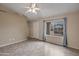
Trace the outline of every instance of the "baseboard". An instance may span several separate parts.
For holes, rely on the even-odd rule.
[[[2,47],[14,44],[27,40],[28,39],[22,39],[24,40],[19,40],[19,41],[6,44],[2,45],[0,45],[0,47]]]
[[[43,41],[45,40],[38,39],[33,37],[29,37],[29,39],[34,40],[32,39],[37,40]],[[49,42],[45,41],[46,42],[52,44],[60,46],[64,46],[62,45],[61,45]],[[72,49],[79,50],[79,49],[74,48],[67,46],[66,48]]]
[[[67,46],[69,47],[66,48],[77,50],[79,51],[79,49]]]
[[[40,39],[32,37],[28,37],[28,40],[36,40],[45,41],[42,39]]]

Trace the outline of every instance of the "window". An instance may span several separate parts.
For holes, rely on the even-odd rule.
[[[46,34],[49,35],[50,35],[50,28],[51,22],[47,22],[46,25],[47,25],[46,30]]]

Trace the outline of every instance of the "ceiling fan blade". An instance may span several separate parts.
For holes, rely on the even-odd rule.
[[[32,4],[33,9],[36,5],[35,2],[34,4]]]
[[[41,9],[38,8],[36,8],[34,9],[39,11]]]
[[[28,11],[25,12],[28,13],[32,11],[30,8]]]
[[[36,14],[37,14],[36,10],[31,11]]]
[[[31,7],[24,7],[28,9]]]

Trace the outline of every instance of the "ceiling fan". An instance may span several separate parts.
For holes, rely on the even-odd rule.
[[[38,12],[40,10],[37,5],[36,3],[32,3],[31,6],[28,7],[24,7],[27,9],[26,13],[32,12],[31,13],[37,14],[37,10]]]

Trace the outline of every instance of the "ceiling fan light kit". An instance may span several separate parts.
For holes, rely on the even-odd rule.
[[[32,3],[31,6],[27,7],[24,7],[27,9],[26,13],[32,12],[31,13],[37,14],[37,11],[41,10],[38,8],[36,3]]]

